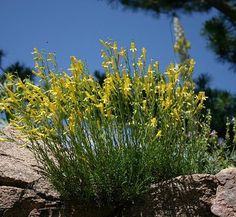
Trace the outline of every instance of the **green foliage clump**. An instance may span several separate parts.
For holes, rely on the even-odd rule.
[[[0,107],[12,115],[11,124],[19,130],[31,143],[30,148],[44,168],[46,175],[65,199],[73,199],[84,203],[93,201],[99,204],[116,203],[131,200],[146,191],[152,183],[179,175],[205,172],[209,165],[207,150],[210,133],[210,128],[207,120],[202,114],[205,98],[204,92],[194,93],[195,86],[192,77],[194,62],[191,58],[179,65],[171,64],[163,75],[159,70],[157,61],[146,65],[146,48],[142,49],[141,56],[137,56],[137,50],[134,42],[132,42],[129,50],[122,48],[118,49],[116,42],[102,42],[105,48],[102,52],[103,61],[102,65],[106,73],[106,77],[102,85],[87,72],[82,61],[78,60],[72,55],[71,60],[70,73],[55,73],[56,65],[54,56],[50,53],[46,59],[35,48],[35,69],[34,74],[41,78],[41,85],[37,86],[30,81],[15,80],[13,75],[8,75],[4,88],[6,95],[1,101]]]

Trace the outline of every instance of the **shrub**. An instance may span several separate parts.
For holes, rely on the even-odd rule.
[[[1,108],[12,114],[11,124],[21,131],[23,136],[27,136],[30,142],[30,148],[44,168],[46,175],[65,199],[73,199],[84,203],[93,201],[99,204],[116,203],[131,200],[146,191],[151,183],[179,175],[203,172],[207,166],[207,149],[210,130],[208,121],[203,117],[201,112],[205,98],[204,92],[194,93],[195,86],[192,77],[195,62],[191,58],[179,65],[170,64],[165,73],[160,73],[158,61],[146,65],[146,48],[142,49],[140,58],[137,54],[137,50],[133,41],[129,51],[122,48],[118,50],[116,42],[102,42],[105,48],[102,52],[103,61],[102,65],[107,74],[104,82],[101,86],[87,71],[84,63],[72,56],[69,74],[65,72],[57,73],[55,59],[51,53],[46,58],[35,48],[35,75],[41,78],[40,85],[36,85],[29,81],[15,80],[13,76],[8,76],[4,89],[7,95],[1,102]]]

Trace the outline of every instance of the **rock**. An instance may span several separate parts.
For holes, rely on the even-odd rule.
[[[16,216],[17,217],[21,217],[28,216],[32,209],[37,208],[44,206],[45,200],[39,197],[34,190],[31,190],[14,187],[8,186],[1,186],[0,189],[0,206],[2,210],[2,216],[7,217],[12,217]]]
[[[196,174],[194,175],[182,176],[166,181],[158,183],[159,184],[152,185],[150,191],[143,200],[141,200],[130,209],[125,212],[125,216],[139,217],[144,216],[162,217],[167,216],[174,216],[185,217],[191,216],[198,217],[207,217],[216,216],[211,213],[210,207],[211,205],[211,201],[214,197],[216,191],[217,185],[217,181],[214,175],[202,174]]]
[[[28,149],[17,144],[13,142],[1,142],[0,145],[0,217],[26,217],[31,216],[37,217],[42,216],[40,209],[45,209],[46,206],[50,211],[50,204],[53,204],[54,207],[61,203],[59,193],[54,190],[52,186],[42,174],[40,173],[41,169],[36,160],[34,156]],[[7,128],[7,133],[12,134],[16,137],[17,132],[10,128]],[[35,211],[33,215],[33,210]]]
[[[217,216],[224,217],[236,217],[236,168],[228,168],[221,171],[217,174],[216,173],[216,177],[219,181],[219,184],[217,188],[216,196],[212,203],[211,211]]]

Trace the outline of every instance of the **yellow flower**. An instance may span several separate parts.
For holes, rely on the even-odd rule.
[[[177,122],[178,120],[179,122],[180,118],[179,113],[177,109],[175,108],[174,108],[171,114]]]
[[[137,49],[135,43],[136,42],[131,42],[130,49],[131,52],[133,53],[137,51]]]
[[[109,69],[109,67],[112,63],[112,61],[104,61],[102,62],[102,66],[105,70]]]
[[[71,56],[70,58],[71,60],[71,64],[69,69],[67,70],[70,70],[72,72],[72,76],[75,78],[79,78],[80,76],[84,71],[84,66],[81,60],[77,60],[75,56]]]
[[[114,52],[115,54],[118,48],[117,45],[117,42],[114,42],[112,48]]]
[[[33,48],[33,50],[32,54],[36,54],[39,53],[38,49],[37,48]]]
[[[173,88],[173,83],[168,83],[166,86],[166,91],[168,96],[171,97],[174,95],[172,94]]]
[[[162,132],[163,131],[159,130],[156,135],[155,138],[160,138],[162,136]]]
[[[52,93],[58,98],[62,98],[63,94],[61,88],[58,86],[53,86],[52,89]]]
[[[171,99],[169,98],[166,99],[162,101],[162,106],[164,110],[168,109],[172,104],[173,103]]]
[[[105,59],[109,58],[108,57],[105,51],[103,50],[101,50],[101,57]]]
[[[115,59],[114,56],[111,60],[112,69],[115,71],[117,68]]]
[[[68,126],[69,130],[71,133],[75,133],[75,126],[76,124],[75,119],[75,115],[73,114],[71,114],[70,118],[69,116],[69,121]]]
[[[147,100],[143,100],[142,104],[144,104],[142,106],[142,110],[145,111],[147,111]]]
[[[103,115],[104,113],[104,104],[101,102],[95,106],[98,108],[99,108],[100,111]]]
[[[148,125],[154,128],[157,126],[157,119],[155,117],[150,120],[150,125]]]
[[[146,52],[147,54],[146,48],[142,48],[142,58],[145,62],[146,58]]]
[[[9,141],[5,138],[0,137],[0,142],[4,142]]]
[[[205,106],[203,105],[204,101],[208,98],[205,96],[205,92],[204,91],[200,91],[196,97],[196,101],[198,104],[197,108],[200,109],[201,109]]]
[[[109,102],[111,94],[114,89],[115,88],[113,79],[113,75],[109,74],[108,74],[104,81],[103,90],[101,93],[102,97],[101,97],[104,103],[107,104]]]
[[[154,72],[152,68],[152,67],[151,63],[148,67],[148,75],[149,79],[151,79],[152,81],[153,77],[153,72]]]
[[[52,113],[55,113],[58,108],[57,109],[56,103],[54,103],[50,102],[48,106],[48,107]]]
[[[97,99],[95,95],[91,95],[88,91],[85,91],[85,96],[86,94],[85,101],[89,101],[90,100],[95,103],[97,102]]]
[[[164,94],[165,88],[165,84],[161,82],[159,82],[156,88],[159,94],[159,96],[162,96]]]
[[[131,87],[131,81],[128,75],[127,74],[123,74],[124,81],[123,86],[124,95],[127,97],[130,93]]]
[[[37,48],[32,49],[35,50],[31,53],[36,56],[34,58],[35,61],[42,60],[43,60],[43,58],[41,54],[38,50]]]
[[[110,108],[108,111],[107,109],[105,116],[109,118],[113,117],[112,116],[112,112]]]
[[[125,56],[126,55],[126,51],[122,46],[119,53],[120,56]]]
[[[11,102],[15,102],[18,103],[18,101],[16,97],[16,94],[7,87],[5,87],[5,91],[7,92],[8,96],[11,101]]]
[[[204,91],[200,91],[197,96],[197,101],[203,101],[208,98],[205,96],[205,92]]]
[[[141,71],[143,69],[143,65],[144,65],[142,60],[140,59],[142,58],[138,58],[138,60],[137,64]]]
[[[54,54],[52,53],[48,53],[47,61],[50,62],[55,62],[54,59]]]
[[[95,121],[97,122],[97,127],[100,128],[101,127],[100,120]]]
[[[188,75],[191,76],[193,72],[194,68],[196,62],[192,59],[190,59],[189,63],[190,65],[189,66]]]
[[[14,75],[11,73],[6,73],[5,76],[6,76],[7,86],[12,86],[12,85],[14,81]]]
[[[156,61],[155,62],[153,65],[157,73],[158,71],[159,73],[159,63],[160,62]]]
[[[38,69],[36,70],[38,71],[34,71],[33,69],[32,73],[38,77],[44,80],[46,79],[46,77],[42,69],[40,68]]]
[[[30,130],[27,132],[27,133],[34,138],[37,138],[35,139],[40,140],[45,137],[45,134],[41,133],[39,129],[38,128],[34,128]]]

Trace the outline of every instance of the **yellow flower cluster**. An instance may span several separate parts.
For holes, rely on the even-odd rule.
[[[5,88],[7,97],[1,99],[0,108],[1,108],[12,115],[12,124],[32,138],[42,139],[46,136],[51,137],[59,132],[64,132],[70,134],[75,134],[85,120],[94,122],[97,127],[102,127],[102,123],[116,120],[121,123],[146,126],[152,130],[156,139],[162,137],[169,126],[181,127],[185,119],[199,113],[203,107],[206,98],[204,92],[200,92],[197,96],[194,92],[194,82],[190,79],[194,66],[194,61],[190,60],[186,61],[185,65],[177,65],[171,64],[163,75],[159,70],[159,64],[157,61],[146,66],[146,59],[147,51],[142,47],[141,54],[137,59],[133,58],[133,62],[129,63],[127,50],[123,48],[119,50],[116,42],[107,42],[101,41],[105,48],[102,52],[103,61],[102,66],[106,72],[106,76],[103,85],[86,72],[83,62],[72,55],[70,68],[71,76],[64,72],[59,74],[45,68],[43,56],[37,49],[34,49],[35,61],[35,69],[34,73],[41,79],[39,86],[27,81],[16,80],[12,77],[8,76]],[[131,41],[130,50],[131,54],[136,55],[137,49],[135,43]],[[45,60],[55,65],[55,61],[54,54],[50,53]]]

